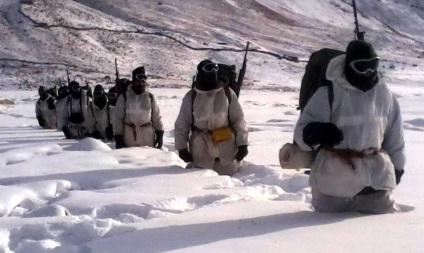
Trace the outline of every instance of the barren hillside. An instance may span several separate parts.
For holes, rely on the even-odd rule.
[[[322,47],[333,47],[341,49],[353,38],[353,13],[349,0],[297,0],[293,1],[261,0],[206,0],[202,1],[188,0],[54,0],[0,0],[0,87],[9,89],[17,87],[27,88],[60,77],[65,78],[65,69],[69,69],[73,79],[89,79],[93,82],[103,82],[106,75],[114,76],[113,58],[118,58],[121,74],[128,76],[131,70],[139,65],[145,65],[151,77],[152,85],[178,87],[189,84],[196,65],[201,59],[208,57],[223,62],[241,65],[243,47],[248,40],[252,43],[246,82],[251,88],[273,88],[298,87],[306,60],[311,52]],[[422,1],[416,0],[403,1],[397,0],[358,0],[360,22],[368,40],[374,43],[380,54],[386,61],[383,66],[394,81],[408,80],[408,73],[423,69],[424,47],[424,9]]]

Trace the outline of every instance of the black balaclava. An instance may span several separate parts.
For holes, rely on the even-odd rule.
[[[371,89],[377,84],[378,78],[377,71],[367,75],[363,75],[356,72],[350,65],[351,62],[355,60],[365,59],[369,60],[377,57],[377,55],[373,47],[370,43],[363,41],[356,40],[350,42],[346,50],[346,59],[345,68],[344,68],[347,81],[353,86],[365,92]]]
[[[69,87],[65,86],[63,86],[59,88],[58,93],[58,100],[61,99],[65,98],[66,97],[70,94],[69,89]]]
[[[102,85],[96,85],[94,89],[93,96],[94,97],[93,101],[95,105],[101,109],[103,109],[106,105],[108,100],[103,88]]]
[[[38,90],[38,93],[40,97],[40,99],[44,101],[45,100],[48,98],[48,94],[44,86],[40,86]]]
[[[108,92],[108,100],[110,105],[112,106],[116,106],[118,94],[117,93],[117,87],[116,85],[112,87],[111,87]]]
[[[205,72],[203,69],[204,66],[208,64],[212,64],[214,63],[210,60],[207,59],[200,62],[197,67],[198,73],[196,79],[196,88],[203,91],[209,91],[217,88],[219,83],[218,78],[218,73],[214,71],[212,72]]]
[[[73,81],[69,84],[70,92],[71,96],[75,99],[79,99],[81,96],[80,92],[81,90],[79,83],[75,81]]]
[[[135,94],[139,95],[143,93],[145,91],[146,85],[146,81],[147,77],[145,73],[145,69],[143,66],[137,68],[132,71],[132,90],[133,90]]]

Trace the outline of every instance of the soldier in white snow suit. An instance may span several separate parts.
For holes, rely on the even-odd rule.
[[[110,106],[106,95],[104,89],[101,85],[96,85],[93,94],[93,99],[92,103],[90,103],[88,111],[87,130],[90,136],[97,139],[106,139],[110,140],[113,139],[113,128],[110,119]]]
[[[398,211],[392,195],[392,191],[400,181],[403,173],[405,163],[403,129],[400,108],[398,102],[377,72],[379,59],[371,44],[363,41],[353,41],[347,46],[346,54],[334,58],[328,65],[326,76],[332,83],[334,99],[330,108],[328,87],[322,87],[311,98],[300,117],[295,130],[295,142],[304,150],[320,147],[316,158],[311,169],[310,182],[312,190],[312,204],[317,211],[328,212],[341,212],[354,211],[370,213],[389,213]]]
[[[132,83],[125,92],[119,96],[116,106],[114,109],[113,126],[116,144],[116,149],[127,147],[140,147],[144,146],[161,148],[163,144],[163,138],[164,132],[161,114],[154,95],[147,90],[146,85],[147,76],[146,76],[144,67],[140,67],[133,70],[132,75]]]
[[[46,129],[56,129],[57,120],[56,115],[56,101],[54,97],[48,93],[44,86],[40,86],[38,90],[38,91],[40,98],[37,100],[36,105],[35,112],[36,110],[36,117],[40,126]]]
[[[56,99],[56,116],[58,120],[57,129],[57,130],[62,131],[62,126],[59,125],[60,120],[65,116],[63,116],[65,108],[66,108],[65,104],[67,103],[69,94],[69,87],[67,86],[63,86],[59,88],[58,92],[58,96]]]
[[[70,90],[70,94],[67,98],[64,105],[63,110],[63,114],[58,123],[60,128],[63,132],[66,138],[71,139],[78,138],[82,138],[86,137],[87,131],[86,127],[88,114],[88,106],[90,102],[90,99],[87,95],[87,91],[81,88],[78,82],[72,81],[69,85]]]
[[[187,93],[183,99],[179,114],[175,124],[175,148],[178,150],[180,158],[187,162],[192,162],[187,167],[210,168],[222,175],[232,175],[238,171],[239,167],[239,162],[243,160],[248,153],[248,132],[243,111],[236,95],[230,88],[224,87],[218,79],[218,65],[209,60],[204,60],[198,64],[198,72],[194,88]]]

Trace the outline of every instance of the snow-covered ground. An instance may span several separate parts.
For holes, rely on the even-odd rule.
[[[295,122],[298,116],[296,109],[297,93],[269,91],[242,91],[241,99],[250,132],[250,152],[241,171],[233,177],[221,176],[210,170],[186,170],[173,148],[173,127],[185,89],[151,89],[157,95],[166,130],[164,150],[146,148],[114,149],[112,144],[90,139],[75,141],[66,140],[60,132],[39,129],[34,114],[36,93],[32,91],[0,91],[0,99],[12,100],[16,105],[0,105],[0,216],[0,252],[29,253],[54,252],[78,253],[153,252],[273,252],[423,252],[424,178],[422,148],[424,141],[424,100],[410,91],[410,96],[399,97],[404,117],[407,162],[405,175],[395,194],[404,212],[379,216],[358,214],[325,214],[313,212],[310,207],[310,190],[307,177],[302,171],[282,170],[278,164],[278,151],[282,144],[291,141]]]
[[[326,214],[313,212],[310,207],[310,190],[307,177],[302,171],[282,170],[278,162],[278,150],[283,144],[292,140],[294,126],[298,116],[296,109],[301,79],[309,53],[323,47],[344,49],[353,36],[353,21],[350,0],[197,0],[53,0],[0,0],[0,253],[30,253],[53,252],[59,253],[174,252],[364,252],[424,252],[424,177],[422,148],[424,141],[424,6],[422,0],[357,0],[360,23],[382,59],[381,69],[390,87],[399,99],[403,113],[407,156],[406,173],[395,195],[404,212],[390,215]],[[90,80],[92,86],[99,83],[111,85],[106,75],[114,79],[114,58],[118,58],[121,76],[128,77],[132,69],[140,65],[146,66],[153,93],[157,95],[166,128],[164,150],[144,148],[113,150],[113,144],[89,139],[77,142],[64,139],[61,132],[40,129],[35,118],[36,91],[21,91],[65,77],[66,68],[77,81]],[[207,57],[220,62],[241,65],[243,54],[241,50],[247,41],[251,41],[247,74],[241,99],[250,133],[249,153],[241,172],[232,177],[220,176],[210,170],[186,170],[174,149],[173,127],[182,98],[190,84],[198,62]]]

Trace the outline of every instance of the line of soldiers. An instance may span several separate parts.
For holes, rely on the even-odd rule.
[[[80,86],[78,82],[73,81],[59,89],[57,98],[50,94],[44,87],[40,87],[39,92],[40,98],[36,104],[36,114],[41,127],[63,131],[66,138],[71,139],[90,137],[105,140],[115,140],[116,148],[144,146],[162,148],[164,131],[161,113],[155,97],[147,88],[147,77],[144,67],[138,67],[132,71],[132,80],[118,79],[115,87],[111,88],[107,94],[101,85],[96,85],[91,95],[90,90]],[[212,168],[220,174],[231,175],[237,172],[243,159],[247,155],[248,133],[243,111],[236,95],[218,75],[219,65],[209,60],[204,60],[198,64],[198,72],[193,87],[184,97],[180,112],[175,124],[175,146],[180,156],[185,162],[189,163],[188,167],[205,168]]]
[[[405,145],[403,133],[401,111],[397,100],[378,73],[379,57],[370,43],[363,41],[353,41],[346,47],[346,52],[331,59],[325,69],[326,85],[319,87],[313,94],[301,113],[294,132],[294,139],[297,148],[289,151],[287,155],[280,154],[284,161],[295,160],[296,153],[312,155],[311,164],[310,183],[312,191],[312,204],[316,210],[324,212],[341,212],[354,211],[370,213],[391,213],[399,210],[394,201],[392,192],[400,182],[404,172],[405,160]],[[181,159],[188,163],[187,168],[211,168],[223,175],[232,175],[240,169],[240,163],[248,153],[248,131],[243,111],[236,94],[228,85],[229,81],[219,77],[220,65],[208,60],[202,60],[197,67],[197,75],[193,83],[193,87],[184,97],[175,125],[175,147]],[[154,95],[147,90],[146,83],[147,78],[144,67],[138,67],[132,73],[132,82],[127,85],[117,85],[115,89],[121,91],[114,107],[110,105],[101,86],[96,86],[91,103],[89,97],[76,82],[70,84],[70,95],[64,98],[64,105],[59,108],[60,99],[56,104],[56,111],[62,111],[62,115],[56,114],[59,129],[69,138],[88,136],[107,138],[114,136],[117,148],[140,146],[162,148],[164,131],[160,111]],[[55,104],[48,94],[41,92],[37,111],[53,110]],[[39,119],[49,118],[47,114]],[[45,120],[45,126],[51,121]],[[99,124],[102,119],[105,123]]]

